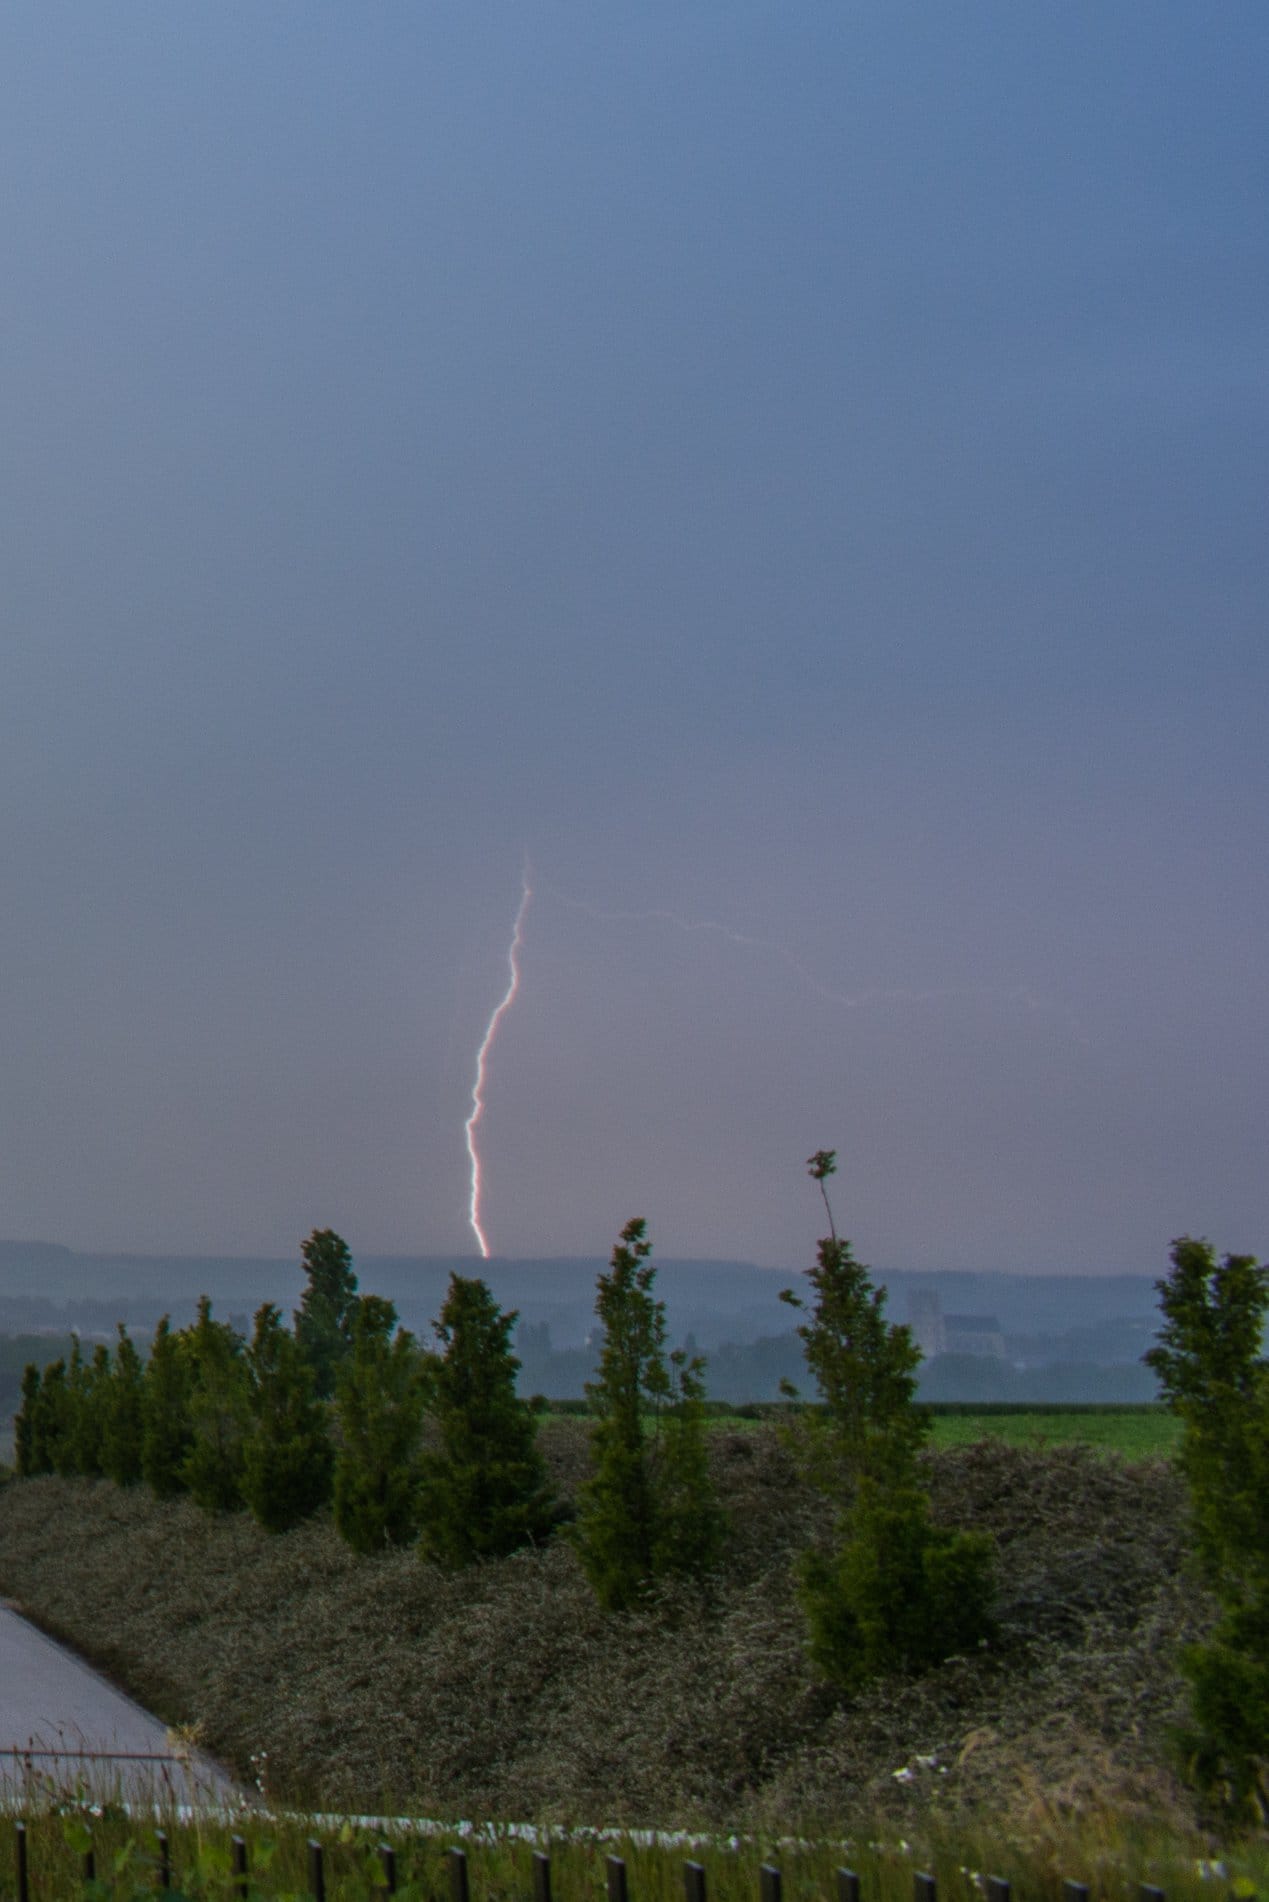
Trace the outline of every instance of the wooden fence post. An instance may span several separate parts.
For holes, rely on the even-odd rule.
[[[156,1844],[158,1860],[158,1877],[160,1889],[170,1890],[172,1872],[170,1843],[166,1831],[156,1831]]]
[[[450,1876],[450,1902],[469,1902],[469,1872],[466,1851],[456,1847],[450,1850],[448,1857]]]
[[[315,1902],[326,1902],[326,1892],[323,1847],[317,1839],[309,1838],[307,1844],[308,1876],[309,1890]]]
[[[1011,1886],[1008,1880],[994,1877],[986,1877],[984,1886],[986,1902],[1011,1902]]]
[[[1090,1902],[1091,1891],[1088,1885],[1067,1879],[1063,1884],[1063,1902]]]
[[[698,1862],[689,1860],[684,1863],[683,1873],[685,1902],[706,1902],[706,1872],[704,1866]]]
[[[384,1879],[384,1887],[387,1894],[395,1895],[397,1888],[397,1873],[396,1854],[394,1846],[388,1843],[379,1844],[378,1855]]]
[[[613,1855],[606,1859],[606,1888],[607,1902],[628,1902],[628,1892],[627,1869],[624,1860]]]
[[[15,1833],[16,1872],[18,1902],[30,1902],[27,1829],[25,1821],[17,1821]]]
[[[248,1868],[248,1848],[245,1840],[240,1834],[233,1834],[230,1839],[231,1855],[231,1867],[234,1892],[241,1902],[246,1902],[249,1887]]]
[[[85,1883],[93,1883],[96,1878],[95,1847],[90,1843],[89,1847],[83,1852],[82,1863],[83,1879]]]
[[[935,1877],[931,1874],[922,1872],[914,1874],[913,1883],[913,1890],[914,1902],[937,1902],[937,1886]]]
[[[780,1870],[772,1865],[764,1863],[759,1868],[759,1902],[782,1902],[782,1875]]]
[[[1165,1893],[1162,1888],[1149,1884],[1141,1883],[1138,1890],[1139,1902],[1165,1902]]]
[[[552,1902],[550,1857],[546,1852],[534,1851],[532,1858],[532,1878],[533,1902]]]
[[[860,1902],[860,1879],[857,1873],[845,1867],[839,1867],[836,1872],[837,1902]]]

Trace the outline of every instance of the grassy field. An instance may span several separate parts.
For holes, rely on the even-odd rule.
[[[1180,1422],[1162,1405],[1127,1403],[1025,1405],[1018,1403],[966,1403],[936,1403],[927,1409],[932,1417],[931,1445],[935,1450],[966,1446],[985,1440],[998,1440],[1012,1446],[1028,1448],[1083,1446],[1094,1452],[1132,1460],[1172,1456],[1180,1441]],[[732,1432],[768,1426],[786,1411],[775,1403],[732,1410],[721,1407],[710,1415],[710,1425],[715,1432]],[[585,1418],[579,1407],[576,1417]]]
[[[934,1410],[932,1446],[942,1448],[971,1444],[986,1438],[1000,1439],[1011,1445],[1027,1447],[1079,1445],[1132,1460],[1172,1456],[1180,1440],[1180,1422],[1163,1406],[1075,1406],[1032,1409],[1008,1405],[990,1408],[942,1406]]]
[[[987,1875],[1009,1880],[1021,1902],[1060,1902],[1064,1878],[1088,1883],[1102,1902],[1136,1902],[1138,1885],[1147,1880],[1165,1889],[1169,1902],[1200,1902],[1261,1894],[1269,1877],[1269,1857],[1262,1839],[1224,1847],[1218,1862],[1208,1839],[1162,1828],[1144,1833],[1104,1815],[1095,1828],[1041,1824],[1024,1833],[940,1830],[936,1816],[904,1838],[809,1841],[776,1836],[663,1842],[585,1830],[541,1834],[540,1847],[496,1826],[411,1831],[401,1827],[242,1815],[229,1822],[167,1820],[162,1835],[118,1812],[32,1816],[25,1827],[27,1856],[34,1892],[49,1898],[91,1893],[84,1885],[86,1852],[93,1855],[97,1890],[121,1901],[154,1894],[166,1873],[178,1895],[237,1902],[234,1836],[253,1897],[300,1898],[315,1891],[318,1879],[341,1902],[383,1897],[389,1877],[408,1902],[437,1902],[463,1892],[463,1875],[473,1902],[511,1902],[534,1893],[534,1856],[549,1853],[552,1902],[594,1902],[606,1892],[612,1858],[623,1864],[630,1902],[682,1902],[686,1862],[701,1870],[707,1902],[760,1902],[760,1868],[778,1869],[786,1902],[833,1896],[845,1867],[859,1877],[861,1902],[910,1902],[915,1872],[934,1874],[941,1902],[981,1902]],[[0,1860],[14,1866],[13,1824],[0,1824]],[[320,1879],[312,1854],[320,1844]]]

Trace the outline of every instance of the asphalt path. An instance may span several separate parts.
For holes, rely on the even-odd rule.
[[[245,1795],[224,1770],[200,1752],[178,1749],[162,1722],[143,1709],[72,1652],[43,1633],[11,1606],[0,1601],[0,1796],[27,1802],[76,1792],[91,1800],[234,1804]]]

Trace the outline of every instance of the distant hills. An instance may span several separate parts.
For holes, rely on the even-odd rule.
[[[877,1269],[873,1278],[888,1290],[890,1317],[916,1324],[919,1339],[932,1313],[946,1324],[924,1343],[928,1356],[923,1381],[943,1398],[1046,1397],[1034,1370],[1062,1369],[1046,1378],[1055,1398],[1139,1398],[1154,1392],[1140,1359],[1157,1329],[1155,1282],[1138,1275],[1023,1275],[954,1270],[910,1272]],[[140,1334],[168,1311],[179,1326],[192,1316],[199,1295],[208,1293],[218,1314],[246,1328],[258,1305],[269,1299],[289,1315],[304,1282],[298,1258],[189,1256],[80,1252],[50,1241],[0,1240],[0,1334],[68,1330],[107,1336],[120,1318]],[[525,1389],[564,1395],[579,1392],[589,1370],[595,1284],[607,1258],[502,1258],[367,1255],[355,1258],[361,1289],[393,1299],[403,1323],[426,1337],[453,1273],[483,1276],[502,1305],[519,1310]],[[711,1357],[710,1390],[727,1399],[770,1399],[787,1367],[799,1367],[793,1315],[778,1299],[781,1288],[797,1284],[798,1271],[733,1260],[659,1260],[657,1290],[666,1303],[672,1341],[690,1343]]]

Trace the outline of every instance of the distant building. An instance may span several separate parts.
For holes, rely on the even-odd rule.
[[[938,1292],[916,1289],[909,1297],[909,1323],[915,1342],[927,1360],[943,1354],[954,1354],[1000,1359],[1006,1358],[1005,1338],[999,1320],[992,1315],[943,1315]]]
[[[1002,1359],[1006,1357],[1005,1339],[998,1318],[988,1315],[949,1315],[943,1317],[944,1352],[948,1353]]]
[[[938,1292],[917,1290],[911,1293],[909,1300],[909,1323],[916,1344],[925,1358],[929,1360],[946,1351],[944,1324]]]

